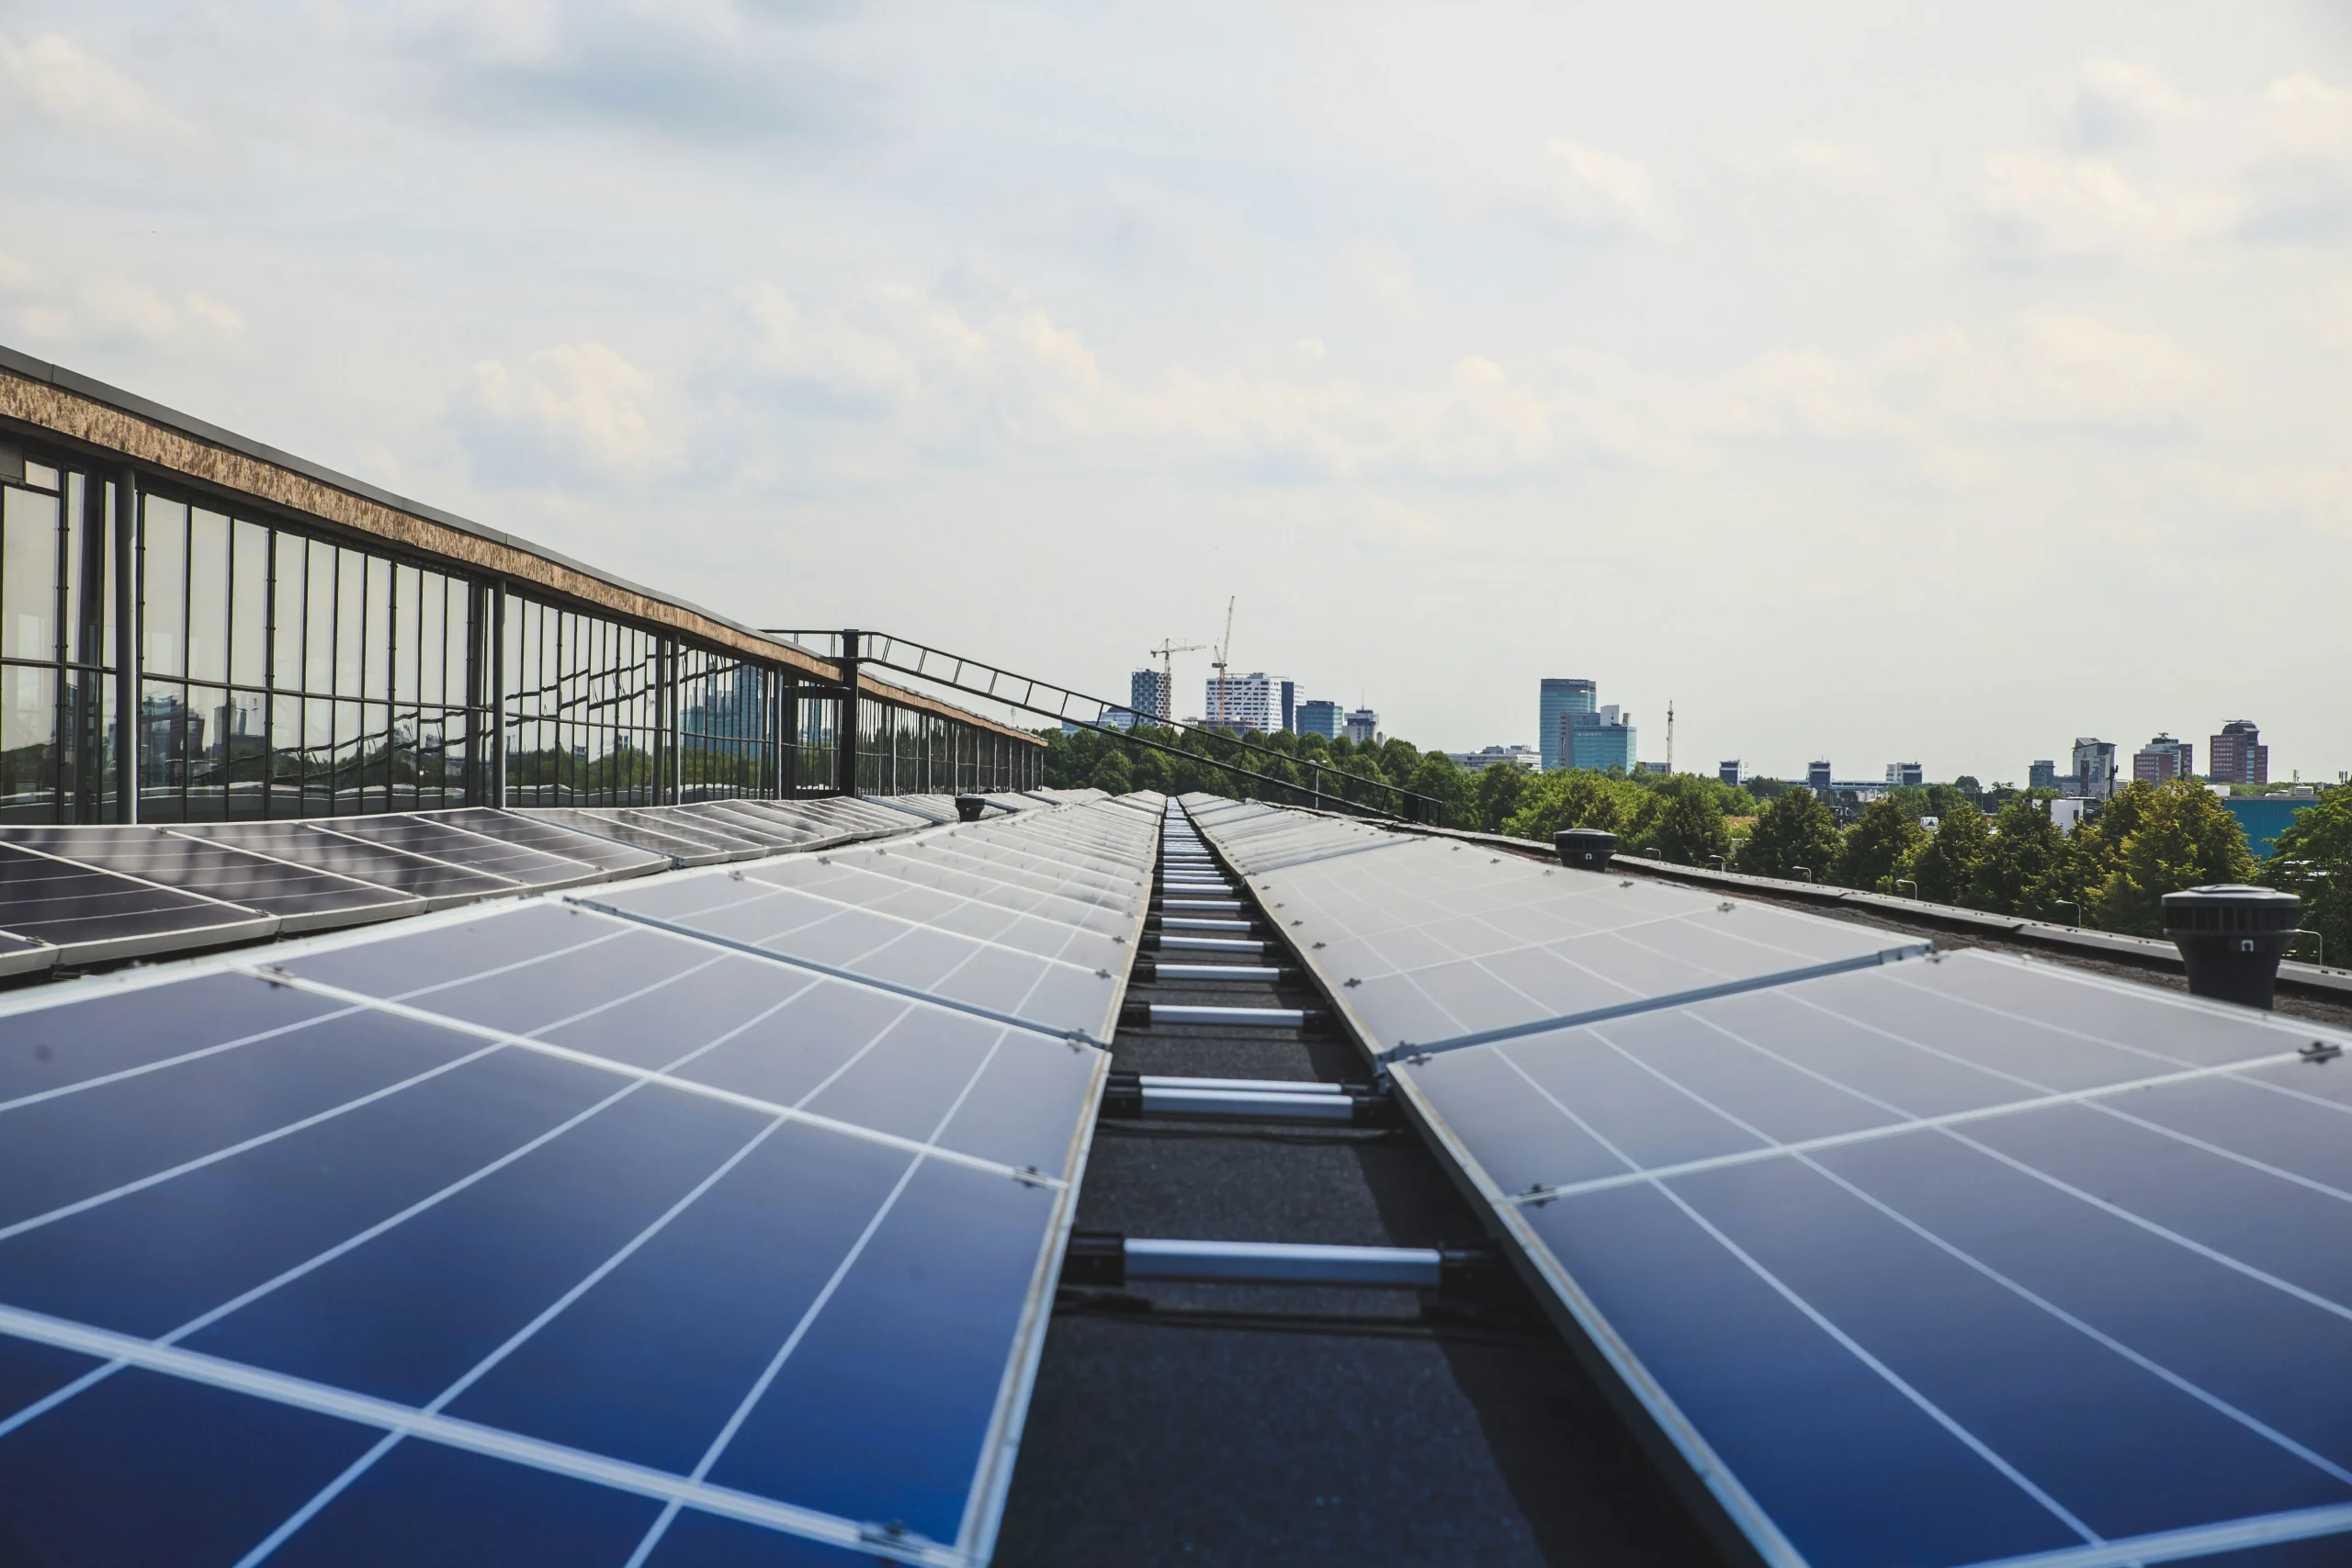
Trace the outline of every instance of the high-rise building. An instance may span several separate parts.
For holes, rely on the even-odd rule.
[[[1571,765],[1561,739],[1563,716],[1572,714],[1591,714],[1597,710],[1597,683],[1592,680],[1577,678],[1543,678],[1540,683],[1538,744],[1544,772]]]
[[[1295,732],[1295,682],[1284,680],[1280,682],[1280,701],[1281,728],[1286,732]]]
[[[1826,792],[1831,787],[1832,774],[1832,763],[1826,760],[1809,762],[1807,773],[1807,786],[1817,792]]]
[[[1378,739],[1378,715],[1367,706],[1348,712],[1345,717],[1345,737],[1357,746],[1371,744]]]
[[[2267,747],[2259,743],[2258,727],[2251,720],[2232,720],[2209,740],[2210,780],[2224,784],[2267,784]]]
[[[2035,760],[2029,766],[2029,790],[2054,790],[2057,786],[2056,765],[2054,760]]]
[[[1736,786],[1744,783],[1742,762],[1739,758],[1719,761],[1719,779],[1724,783]]]
[[[1233,730],[1253,730],[1270,734],[1282,726],[1282,689],[1292,683],[1271,678],[1261,671],[1240,676],[1212,676],[1206,681],[1204,716],[1205,722]]]
[[[1344,712],[1339,702],[1324,700],[1310,700],[1296,704],[1295,713],[1296,732],[1302,735],[1317,735],[1328,739],[1337,739],[1344,731]]]
[[[2135,781],[2160,784],[2194,776],[2193,743],[2176,739],[2161,732],[2133,756],[2133,777]]]
[[[1172,694],[1161,670],[1145,669],[1132,671],[1130,709],[1148,720],[1165,724],[1170,719],[1172,710]]]
[[[2103,800],[2111,797],[2117,770],[2117,744],[2092,738],[2077,738],[2073,748],[2073,778],[2068,793],[2085,799]]]
[[[1895,762],[1885,765],[1885,783],[1892,787],[1918,786],[1924,784],[1923,765],[1917,762]]]
[[[1628,716],[1621,717],[1619,705],[1610,705],[1590,712],[1569,711],[1561,716],[1559,736],[1566,767],[1594,772],[1618,769],[1629,775],[1636,771],[1636,732]]]

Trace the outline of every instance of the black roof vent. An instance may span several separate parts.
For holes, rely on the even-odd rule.
[[[968,823],[979,821],[989,804],[982,796],[971,794],[960,794],[954,799],[960,821]]]
[[[2192,994],[2267,1010],[2272,1006],[2277,969],[2300,919],[2301,900],[2295,895],[2245,885],[2212,885],[2164,895],[2165,933],[2181,951]]]
[[[1598,871],[1605,870],[1616,851],[1617,838],[1613,832],[1596,829],[1579,828],[1560,830],[1555,834],[1555,847],[1563,864],[1575,868]]]

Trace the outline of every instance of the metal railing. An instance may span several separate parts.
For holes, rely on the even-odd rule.
[[[1443,806],[1434,798],[1381,780],[1301,760],[1278,749],[1243,739],[1226,730],[1135,714],[1132,707],[905,638],[872,631],[762,628],[763,635],[786,638],[827,658],[885,670],[1113,738],[1131,745],[1182,758],[1335,808],[1426,822],[1437,822]],[[1216,750],[1194,751],[1142,736],[1108,721],[1114,713],[1135,716],[1136,722],[1198,738]],[[1228,751],[1312,770],[1305,784],[1241,765],[1221,753]],[[1327,771],[1340,789],[1374,790],[1394,801],[1395,810],[1382,811],[1326,789],[1322,776]]]

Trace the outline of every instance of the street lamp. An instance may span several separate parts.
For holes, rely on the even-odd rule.
[[[1810,867],[1799,865],[1793,865],[1789,869],[1804,873],[1804,878],[1809,882],[1813,880],[1813,873]]]
[[[1916,901],[1919,898],[1917,883],[1914,879],[1903,878],[1898,878],[1894,880],[1894,885],[1898,886],[1908,885],[1915,888],[1912,897]]]

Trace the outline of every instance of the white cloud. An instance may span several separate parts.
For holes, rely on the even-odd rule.
[[[1570,234],[1593,237],[1656,235],[1666,228],[1667,212],[1649,171],[1640,164],[1570,140],[1554,139],[1542,144],[1536,175],[1520,197],[1520,204]]]
[[[1794,172],[1830,188],[1849,192],[1876,191],[1882,184],[1882,172],[1878,157],[1867,148],[1849,143],[1819,141],[1803,141],[1785,145],[1771,155],[1771,164]]]
[[[2122,434],[2179,425],[2195,418],[2217,389],[2218,372],[2164,335],[2127,331],[2085,316],[2038,312],[2022,315],[1998,333],[1973,335],[1952,328],[1892,344],[1882,358],[1889,396],[1957,423],[1975,427],[2042,426]]]
[[[0,34],[0,110],[19,105],[50,127],[71,133],[93,136],[124,146],[145,151],[170,151],[194,144],[198,130],[186,119],[111,65],[64,36],[50,31],[22,43]]]
[[[1374,310],[1386,315],[1405,315],[1416,310],[1421,303],[1415,266],[1409,255],[1394,244],[1358,236],[1345,243],[1332,266],[1332,279],[1343,295],[1370,305]]]
[[[2096,257],[2143,254],[2222,232],[2237,218],[2242,203],[2226,193],[2192,185],[2166,185],[2136,179],[2111,160],[2093,157],[2068,158],[2030,152],[1998,153],[1985,160],[1973,192],[1974,212],[1985,236],[2003,251],[2019,254]]]
[[[24,342],[50,352],[64,354],[105,346],[128,345],[163,354],[215,354],[232,347],[243,337],[244,321],[235,309],[192,290],[173,296],[119,274],[74,265],[52,272],[0,254],[0,310]]]
[[[622,480],[643,480],[672,466],[679,452],[660,414],[661,400],[647,376],[602,343],[587,342],[539,349],[513,369],[495,360],[473,365],[450,405],[457,431],[486,481],[503,484],[548,483],[578,473]]]
[[[2103,59],[2088,63],[2069,94],[2068,112],[2075,136],[2091,148],[2107,149],[2139,141],[2155,133],[2200,118],[2202,107],[2177,91],[2158,73],[2145,66]]]

